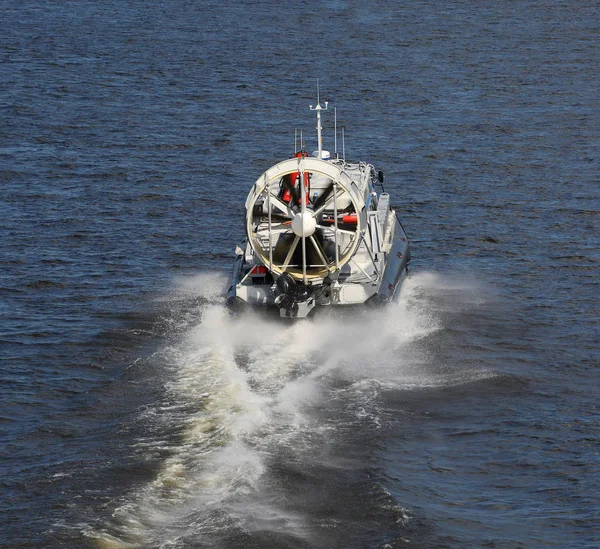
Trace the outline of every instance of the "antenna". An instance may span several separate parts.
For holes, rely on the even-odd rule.
[[[337,159],[337,108],[334,108],[334,152]]]
[[[298,149],[297,146],[297,142],[298,130],[299,129],[295,128],[294,143],[294,153],[295,155]]]
[[[321,110],[327,110],[329,102],[325,101],[325,108],[321,107],[320,100],[320,96],[319,81],[317,78],[317,105],[313,108],[312,104],[309,106],[310,110],[317,112],[317,125],[318,151],[318,158],[321,159],[322,157],[322,138],[321,131],[322,133],[321,118]]]
[[[342,157],[344,160],[345,162],[345,126],[342,126]]]

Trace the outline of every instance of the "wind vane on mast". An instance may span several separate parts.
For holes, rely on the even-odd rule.
[[[309,106],[310,110],[317,112],[317,128],[318,146],[318,158],[322,160],[322,138],[321,131],[322,133],[321,118],[321,110],[327,110],[328,106],[328,101],[325,101],[325,107],[323,108],[320,103],[320,99],[319,82],[317,78],[317,104],[315,108],[311,105]]]

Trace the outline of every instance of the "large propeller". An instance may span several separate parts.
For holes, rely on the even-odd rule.
[[[364,224],[357,213],[364,209],[364,205],[339,165],[316,159],[299,158],[285,161],[268,170],[256,183],[247,200],[247,231],[251,245],[262,262],[278,274],[289,273],[292,277],[305,283],[310,279],[326,277],[349,261],[359,243],[359,233],[364,232]],[[311,202],[307,184],[314,176],[322,181],[319,188],[310,188],[314,194]]]

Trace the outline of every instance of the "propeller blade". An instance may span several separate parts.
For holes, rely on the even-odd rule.
[[[288,251],[282,267],[284,271],[288,269],[287,268],[294,253],[297,248],[298,242],[299,242],[301,237],[295,235],[292,243]]]
[[[291,222],[291,218],[289,216],[275,213],[271,213],[271,218],[272,222],[278,222],[282,223],[287,222]],[[262,214],[259,218],[260,222],[268,222],[269,217],[268,214]]]
[[[333,180],[330,185],[325,189],[313,204],[314,210],[318,210],[323,204],[324,205],[331,195],[333,191],[334,187]]]
[[[356,233],[356,226],[353,226],[354,230],[346,230],[338,226],[338,231],[336,232],[343,234],[347,234],[353,237]],[[333,229],[333,225],[328,226],[318,225],[316,226],[320,229],[325,229],[329,230]]]
[[[328,265],[328,261],[326,258],[325,252],[319,241],[318,241],[313,234],[309,238],[314,247],[314,248],[317,253],[317,255],[322,262],[323,266],[327,266]]]
[[[336,190],[336,193],[330,193],[329,196],[325,197],[321,204],[317,207],[314,208],[314,216],[318,216],[326,209],[330,207],[336,198],[340,198],[345,192],[343,188]]]

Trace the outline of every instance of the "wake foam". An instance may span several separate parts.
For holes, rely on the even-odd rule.
[[[441,369],[429,351],[438,331],[445,329],[434,300],[446,292],[463,292],[470,307],[483,296],[469,281],[465,286],[428,273],[408,278],[399,303],[377,311],[363,311],[354,315],[333,313],[293,323],[277,322],[252,314],[233,320],[218,299],[226,281],[222,275],[206,275],[180,281],[172,295],[190,295],[202,298],[199,323],[187,327],[182,338],[162,352],[168,374],[167,399],[152,416],[173,431],[175,440],[164,442],[168,454],[154,480],[130,494],[114,511],[111,523],[85,533],[104,547],[128,547],[177,546],[178,540],[190,535],[220,536],[218,532],[267,528],[309,538],[310,532],[302,517],[278,505],[262,491],[271,456],[284,451],[310,452],[310,436],[333,427],[322,424],[311,414],[315,406],[325,406],[332,395],[354,402],[357,417],[369,416],[373,424],[378,426],[377,399],[381,391],[403,390],[463,383],[493,374],[482,369]]]

